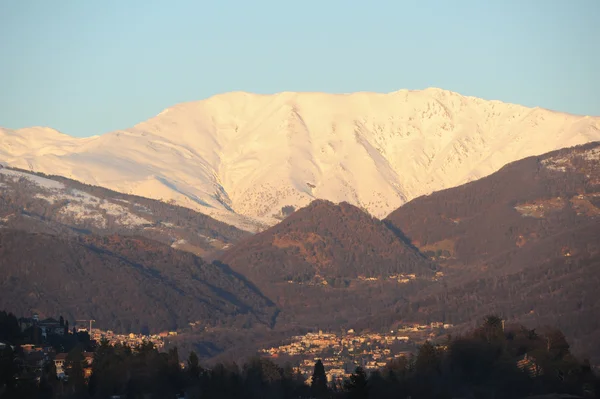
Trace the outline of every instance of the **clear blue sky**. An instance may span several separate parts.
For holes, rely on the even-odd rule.
[[[50,126],[74,136],[88,136],[134,125],[179,102],[203,99],[218,93],[239,90],[262,93],[285,91],[313,91],[336,92],[368,91],[389,92],[403,88],[416,89],[439,87],[464,94],[587,115],[600,115],[600,0],[512,0],[366,1],[310,0],[294,1],[238,0],[155,1],[147,0],[0,0],[0,126],[15,128],[37,125]]]

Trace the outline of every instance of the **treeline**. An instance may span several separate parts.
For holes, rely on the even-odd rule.
[[[420,347],[416,356],[396,359],[380,370],[369,374],[359,366],[345,381],[328,381],[325,368],[320,360],[316,362],[313,374],[308,384],[296,369],[289,364],[281,366],[266,358],[254,357],[240,367],[235,363],[219,364],[207,370],[201,366],[195,353],[191,352],[182,369],[177,348],[161,354],[149,342],[133,348],[119,345],[111,346],[104,340],[95,351],[89,381],[85,377],[86,366],[81,347],[77,346],[70,351],[64,365],[67,380],[56,380],[53,362],[46,366],[38,385],[22,385],[12,375],[15,354],[8,348],[2,352],[0,375],[0,396],[8,398],[205,398],[262,398],[337,398],[342,399],[445,398],[524,398],[529,396],[555,393],[575,395],[575,397],[596,397],[600,392],[600,381],[587,361],[580,362],[570,352],[569,345],[560,330],[548,330],[544,334],[519,326],[505,328],[502,319],[489,315],[482,326],[464,336],[450,337],[437,345],[427,342]]]
[[[434,345],[428,342],[422,345],[415,358],[400,358],[393,361],[384,368],[369,375],[359,368],[349,379],[340,386],[341,397],[356,398],[507,398],[524,398],[530,396],[559,393],[574,395],[578,397],[593,397],[600,392],[600,381],[587,361],[581,362],[571,355],[567,341],[559,330],[550,330],[544,335],[520,326],[504,329],[502,320],[494,316],[489,316],[481,327],[466,335],[458,337],[449,337],[440,345]]]
[[[182,369],[177,349],[173,348],[167,352],[160,352],[150,343],[145,343],[133,348],[121,345],[110,346],[105,340],[96,349],[91,367],[91,375],[86,380],[86,368],[90,368],[85,360],[81,346],[76,346],[68,354],[63,367],[67,378],[63,379],[56,378],[56,369],[53,362],[48,363],[44,368],[38,383],[31,379],[25,380],[19,378],[18,352],[8,347],[1,352],[0,365],[0,398],[26,399],[31,398],[56,399],[103,398],[176,398],[180,397],[199,398],[310,398],[310,388],[304,383],[304,379],[290,366],[281,367],[266,359],[255,357],[241,367],[234,363],[219,364],[210,369],[203,369],[196,354],[192,351]]]

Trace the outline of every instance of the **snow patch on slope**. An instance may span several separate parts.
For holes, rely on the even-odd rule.
[[[64,184],[54,180],[23,172],[0,168],[0,174],[11,179],[12,183],[18,183],[20,179],[24,179],[28,182],[36,186],[40,191],[34,195],[34,198],[42,199],[51,204],[64,203],[58,212],[63,216],[73,218],[79,222],[87,221],[100,228],[106,228],[108,223],[107,216],[114,218],[115,222],[121,226],[131,228],[151,224],[151,221],[132,213],[124,206],[99,198],[81,190],[71,189],[67,189]],[[10,188],[5,183],[5,187]]]
[[[18,171],[6,169],[7,168],[0,168],[0,174],[10,178],[14,183],[20,179],[24,179],[33,184],[41,188],[49,190],[60,190],[66,188],[62,183],[35,175]]]
[[[77,190],[71,190],[64,192],[54,193],[50,195],[36,194],[36,198],[43,199],[53,204],[63,200],[68,202],[59,210],[62,215],[71,217],[80,222],[87,220],[93,223],[96,227],[103,228],[107,228],[107,215],[113,217],[116,223],[124,227],[132,228],[152,224],[149,220],[132,213],[126,208],[122,206],[103,199],[98,198],[87,193]]]
[[[572,161],[577,157],[582,158],[587,161],[600,161],[600,147],[597,147],[585,150],[573,152],[563,156],[558,155],[542,160],[540,163],[548,169],[555,171],[561,172],[565,172],[570,169],[574,168]]]

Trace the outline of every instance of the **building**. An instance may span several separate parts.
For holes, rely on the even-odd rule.
[[[94,358],[94,353],[92,352],[83,352],[83,355],[85,359],[86,360],[88,365],[91,366],[93,362]]]
[[[35,325],[39,322],[39,318],[37,314],[34,314],[32,318],[28,318],[22,317],[18,319],[18,322],[22,332],[31,327]]]
[[[48,318],[41,321],[37,322],[37,326],[41,329],[42,335],[43,337],[47,337],[47,336],[52,334],[57,335],[64,335],[65,331],[64,325],[61,325],[59,321],[53,318]]]
[[[65,371],[65,367],[66,359],[68,355],[67,353],[59,353],[54,357],[54,362],[56,370],[57,378],[62,379],[66,377]],[[93,362],[94,358],[94,352],[83,352],[83,356],[87,364],[84,368],[84,376],[86,379],[90,377],[92,373],[92,368],[91,366]]]
[[[526,353],[523,358],[517,362],[517,367],[522,370],[526,370],[532,377],[535,377],[543,375],[543,369],[537,364],[536,359]]]
[[[61,379],[65,377],[64,368],[65,363],[67,355],[66,353],[59,353],[55,356],[54,363],[55,365],[57,378]]]

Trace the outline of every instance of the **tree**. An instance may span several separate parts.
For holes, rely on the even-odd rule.
[[[552,329],[546,333],[547,349],[549,353],[553,358],[558,359],[562,359],[570,354],[570,346],[567,341],[565,336],[561,331],[556,329]]]
[[[369,395],[369,390],[366,373],[362,367],[357,367],[354,372],[347,381],[344,382],[344,388],[348,393],[350,399],[368,399]]]
[[[65,362],[65,373],[68,377],[68,381],[69,391],[74,394],[81,394],[85,389],[85,373],[84,369],[87,367],[87,363],[80,345],[76,345],[67,355]]]
[[[320,358],[315,364],[313,373],[311,381],[311,393],[317,398],[322,398],[327,396],[328,391],[327,382],[327,378],[324,366]]]
[[[187,395],[192,398],[201,398],[201,378],[204,379],[204,371],[199,364],[199,359],[197,355],[194,351],[191,351],[188,357],[186,375],[187,373]]]
[[[488,342],[496,342],[500,341],[504,339],[504,322],[499,316],[495,315],[488,315],[485,319],[482,327],[485,338]]]
[[[287,398],[292,397],[296,398],[305,396],[307,386],[306,385],[303,377],[300,372],[299,368],[294,368],[290,362],[286,362],[282,370],[283,376],[284,394],[283,396]]]
[[[415,366],[417,373],[422,375],[426,375],[434,373],[439,371],[440,361],[437,350],[428,340],[424,344],[419,347],[418,353],[416,361]]]
[[[56,377],[56,368],[54,362],[50,361],[44,366],[43,371],[40,377],[39,389],[40,397],[49,399],[51,398],[58,397],[62,393],[60,389],[62,386],[62,381],[59,381]]]
[[[238,365],[235,363],[227,364],[225,365],[220,363],[213,367],[209,373],[210,379],[205,396],[209,398],[231,398],[242,397],[243,393],[243,389],[240,376],[240,371]]]
[[[111,374],[118,369],[118,361],[115,355],[114,350],[107,339],[102,338],[99,345],[94,352],[94,359],[92,363],[92,373],[88,385],[89,391],[92,396],[105,397],[114,393],[118,393],[118,391],[114,388],[119,385],[118,379]]]
[[[6,346],[4,349],[0,350],[0,397],[3,397],[3,393],[8,393],[15,388],[16,380],[16,376],[18,372],[17,366],[15,362],[16,354],[10,346]]]
[[[11,313],[8,313],[4,311],[0,311],[0,342],[16,343],[22,336],[21,330],[16,316]]]
[[[194,351],[191,351],[188,357],[187,364],[187,371],[189,375],[192,380],[197,380],[199,379],[202,372],[202,370],[199,364],[199,359],[197,355]]]
[[[185,384],[184,377],[181,372],[178,350],[176,346],[168,351],[167,360],[167,375],[170,387],[174,388],[177,392],[181,391],[184,387]]]

